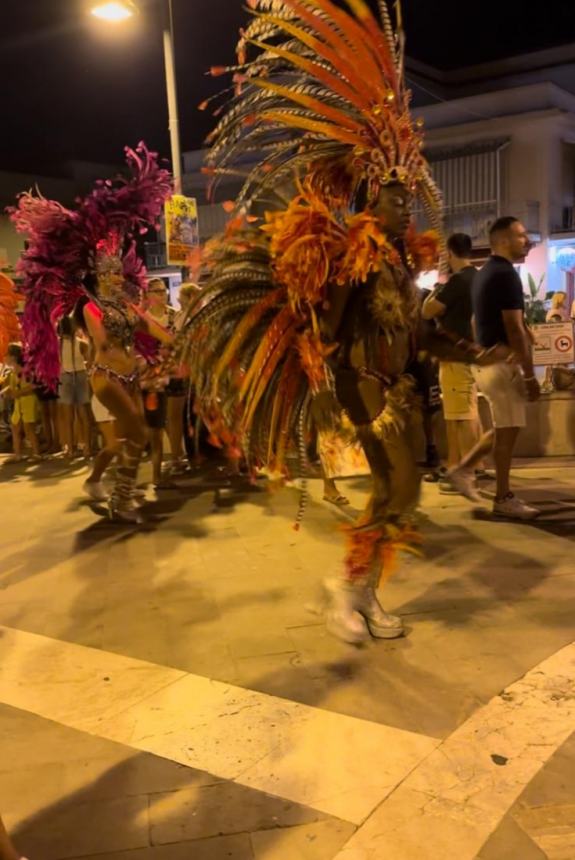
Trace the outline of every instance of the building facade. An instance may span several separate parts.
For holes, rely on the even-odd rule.
[[[551,83],[538,83],[476,96],[470,96],[424,107],[419,111],[427,126],[426,149],[436,179],[444,197],[446,230],[467,232],[472,236],[478,256],[487,251],[489,226],[499,215],[515,215],[526,225],[534,244],[525,267],[541,285],[542,293],[568,288],[572,293],[572,281],[555,265],[557,248],[571,242],[574,234],[575,172],[575,96]]]

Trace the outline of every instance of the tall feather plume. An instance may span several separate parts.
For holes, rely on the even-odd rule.
[[[208,139],[212,146],[207,167],[216,182],[219,170],[228,171],[255,145],[263,156],[250,172],[237,201],[238,209],[246,208],[281,177],[296,173],[303,165],[316,175],[326,194],[331,190],[336,199],[352,200],[360,183],[367,183],[369,199],[375,199],[381,186],[398,180],[426,199],[426,205],[441,209],[440,196],[428,193],[433,183],[428,164],[421,153],[422,133],[409,112],[410,93],[403,82],[404,42],[399,3],[395,11],[395,29],[387,0],[379,0],[379,22],[364,0],[345,0],[346,10],[329,0],[251,0],[250,5],[254,18],[242,33],[238,49],[239,66],[235,67],[236,97]],[[332,170],[334,159],[340,160],[339,182],[335,188]],[[329,184],[322,181],[322,173],[329,175]]]

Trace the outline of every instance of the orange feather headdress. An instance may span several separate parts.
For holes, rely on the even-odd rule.
[[[221,173],[228,174],[251,157],[259,160],[249,173],[237,202],[239,207],[246,206],[265,189],[273,189],[302,172],[308,175],[326,202],[352,202],[360,186],[366,187],[368,200],[373,200],[382,186],[399,181],[419,196],[434,226],[438,226],[441,198],[421,149],[423,140],[419,121],[414,120],[409,111],[410,95],[404,80],[403,34],[398,10],[394,28],[386,0],[379,0],[380,23],[363,0],[345,0],[347,11],[330,0],[250,0],[254,19],[242,34],[238,47],[238,66],[212,69],[213,75],[233,71],[237,96],[208,139],[212,145],[207,170],[214,178]]]

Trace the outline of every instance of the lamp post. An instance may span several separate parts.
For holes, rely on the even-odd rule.
[[[182,187],[182,170],[179,131],[179,122],[174,54],[174,44],[172,0],[161,0],[163,17],[163,41],[165,68],[165,73],[171,149],[172,169],[174,180],[174,189],[176,193],[181,193]],[[90,11],[93,16],[101,20],[115,24],[125,21],[139,13],[135,0],[92,0]]]

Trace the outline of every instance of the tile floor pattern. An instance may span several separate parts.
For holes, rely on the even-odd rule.
[[[541,506],[545,516],[535,525],[493,522],[457,497],[439,496],[436,486],[425,486],[421,522],[426,558],[406,558],[386,589],[386,606],[405,615],[408,637],[355,650],[328,638],[315,608],[322,577],[338,568],[340,541],[335,528],[345,517],[321,502],[318,483],[312,481],[312,502],[301,533],[290,528],[298,499],[294,488],[273,493],[242,486],[221,490],[221,475],[198,475],[151,506],[151,522],[139,532],[113,526],[80,500],[81,470],[70,473],[57,464],[45,464],[19,478],[10,467],[0,468],[4,524],[0,560],[0,648],[0,803],[33,859],[96,856],[148,860],[243,858],[262,860],[424,860],[455,856],[426,843],[407,848],[398,841],[380,858],[367,838],[374,823],[407,796],[415,805],[436,775],[445,799],[460,806],[442,810],[447,831],[468,801],[451,787],[440,756],[492,709],[500,694],[536,667],[571,658],[575,580],[571,559],[575,520],[572,465],[547,462],[515,474],[523,496]],[[456,859],[527,860],[531,857],[575,858],[572,693],[568,673],[555,672],[543,706],[558,709],[544,745],[526,768],[512,770],[515,782],[502,807],[486,817],[477,852]],[[188,703],[193,695],[199,711],[209,697],[205,678],[214,689],[258,705],[253,738],[262,755],[252,757],[249,772],[229,767],[231,749],[248,750],[250,720],[220,709],[212,736],[210,723],[197,731],[204,745],[191,761],[180,753],[190,723]],[[93,660],[140,667],[130,681],[104,695],[85,672]],[[314,745],[326,755],[325,783],[334,783],[333,795],[303,779]],[[269,744],[270,718],[283,700],[292,725],[283,744]],[[350,726],[365,727],[358,767],[367,773],[363,791],[351,766]],[[365,497],[366,481],[341,482],[356,509]],[[510,736],[504,732],[501,756],[522,738],[521,708]],[[477,772],[463,772],[473,797]],[[503,784],[501,765],[488,775]],[[485,767],[471,737],[470,752]]]
[[[355,829],[354,825],[291,802],[217,778],[212,775],[70,729],[10,707],[0,706],[0,791],[5,819],[15,834],[20,849],[30,856],[46,860],[103,855],[108,860],[179,860],[258,860],[262,858],[308,858],[330,860]]]
[[[479,853],[478,860],[497,860],[504,857],[516,857],[520,860],[573,860],[575,856],[575,792],[574,788],[575,760],[575,731],[555,753],[547,764],[529,784]]]

